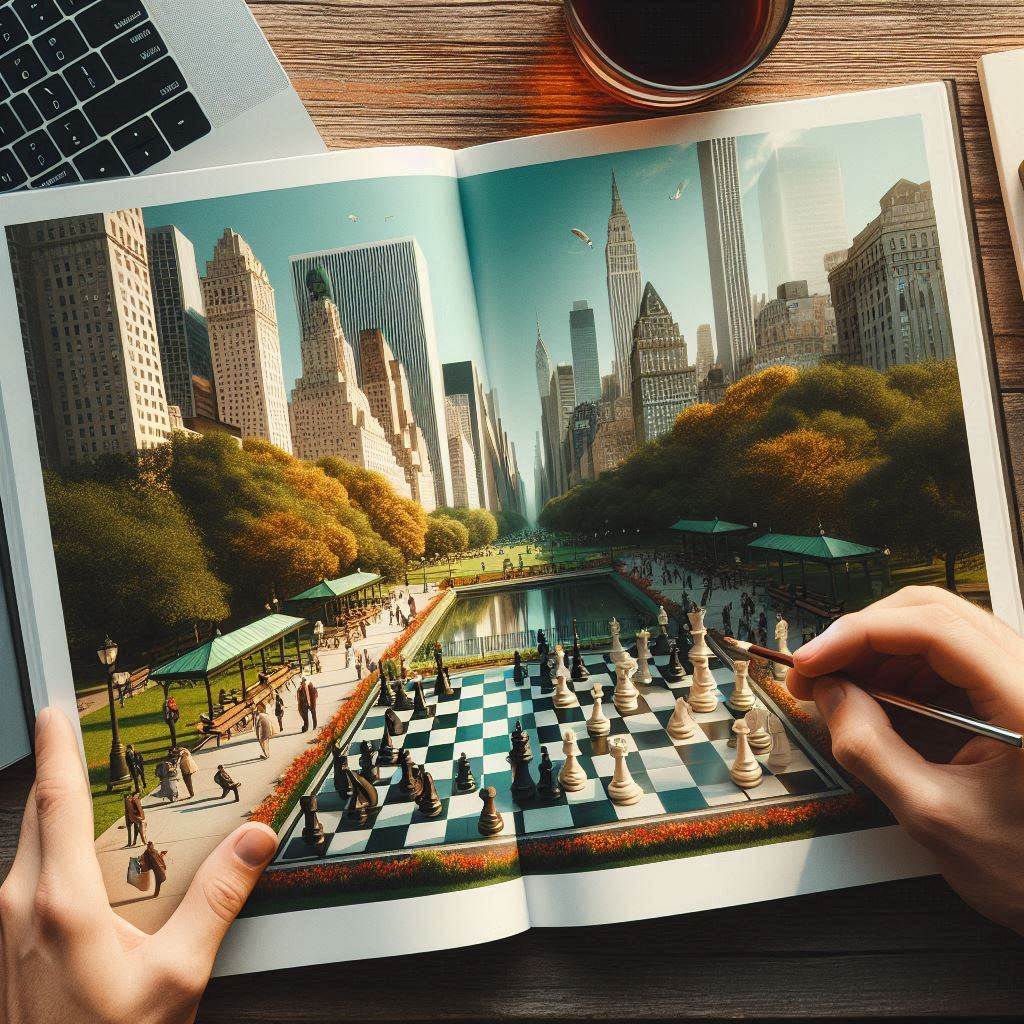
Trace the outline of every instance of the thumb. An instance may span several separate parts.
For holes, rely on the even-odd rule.
[[[193,963],[200,956],[208,975],[220,945],[229,927],[238,914],[277,847],[277,836],[264,824],[250,823],[240,827],[222,841],[198,869],[183,900],[160,933],[161,942],[190,957]]]

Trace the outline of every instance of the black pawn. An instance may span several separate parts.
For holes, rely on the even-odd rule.
[[[669,641],[669,662],[661,671],[662,678],[668,683],[677,683],[682,682],[685,677],[685,671],[680,660],[678,647],[675,641]]]
[[[393,700],[388,681],[382,677],[380,681],[380,689],[376,703],[376,706],[389,708],[392,706]]]
[[[464,794],[476,790],[476,781],[472,771],[470,762],[468,756],[462,752],[457,763],[457,769],[455,783],[454,787],[456,792]]]
[[[396,680],[393,685],[394,698],[393,705],[395,711],[404,711],[412,709],[413,703],[406,691],[402,680]]]
[[[478,832],[484,836],[491,836],[500,833],[504,827],[504,821],[495,808],[496,789],[490,786],[480,790],[480,798],[484,802],[478,823]]]
[[[521,806],[533,800],[537,793],[536,786],[531,775],[528,761],[512,760],[513,776],[511,787],[511,794],[514,801]]]
[[[513,680],[518,684],[523,684],[525,675],[520,653],[517,649],[514,654]]]
[[[537,787],[537,794],[540,799],[546,801],[554,801],[560,799],[562,795],[562,791],[554,775],[554,767],[549,757],[546,746],[541,748],[541,761],[539,765],[539,781]]]
[[[347,755],[342,754],[339,746],[336,744],[332,746],[333,774],[333,785],[338,796],[347,800],[350,794],[350,788],[348,778],[349,768]]]
[[[441,814],[443,807],[442,802],[439,796],[432,775],[426,771],[422,776],[422,789],[416,800],[417,806],[420,812],[424,817],[433,818]]]
[[[317,801],[315,796],[309,795],[300,796],[300,805],[304,818],[302,833],[302,840],[312,846],[318,846],[324,841],[324,832],[323,827],[317,816]]]
[[[407,724],[402,721],[394,710],[389,707],[385,712],[384,719],[391,736],[396,736],[403,735],[407,730]]]
[[[413,719],[421,719],[432,718],[434,715],[434,708],[427,705],[423,691],[421,678],[417,677],[414,682]]]
[[[402,776],[399,783],[399,789],[403,794],[411,799],[416,800],[422,790],[423,781],[419,767],[413,762],[410,752],[403,748],[400,754],[400,761],[402,768]]]
[[[359,764],[360,766],[360,775],[365,779],[372,784],[379,781],[379,772],[376,766],[374,751],[369,741],[363,740],[360,746]]]
[[[524,763],[530,761],[533,756],[530,746],[530,741],[529,736],[523,729],[520,721],[517,720],[513,731],[510,738],[511,742],[510,760],[514,762],[519,761]]]
[[[390,732],[385,721],[383,736],[377,752],[377,756],[376,765],[393,767],[399,763],[399,757],[397,749],[392,745]]]
[[[449,698],[455,695],[454,690],[451,685],[450,675],[446,667],[440,670],[435,681],[434,692],[434,696],[438,699]]]
[[[348,820],[360,826],[366,825],[379,802],[379,796],[375,787],[363,775],[350,772],[351,792],[346,811],[346,816]]]
[[[574,681],[583,681],[589,678],[589,672],[584,664],[581,652],[578,632],[576,624],[576,620],[573,620],[573,640],[572,653],[571,678]]]

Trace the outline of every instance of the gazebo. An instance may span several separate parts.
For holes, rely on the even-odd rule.
[[[263,669],[267,670],[266,648],[277,643],[281,664],[286,664],[285,637],[293,636],[297,663],[301,664],[300,649],[300,629],[308,620],[275,612],[227,634],[219,635],[151,671],[149,678],[162,683],[174,681],[204,681],[210,717],[215,716],[210,681],[212,677],[237,666],[240,676],[242,695],[245,700],[247,684],[244,661],[252,655],[259,654]]]
[[[765,558],[766,573],[770,574],[770,559],[775,556],[779,567],[780,583],[784,583],[784,564],[787,559],[798,561],[800,565],[802,586],[806,592],[806,561],[827,565],[829,573],[831,598],[836,599],[835,564],[854,562],[860,563],[869,579],[868,562],[879,559],[883,553],[881,549],[831,537],[821,534],[811,536],[768,534],[750,542],[748,547]]]
[[[289,610],[302,614],[307,618],[322,617],[326,624],[332,615],[346,612],[353,606],[359,606],[370,600],[383,598],[383,579],[378,573],[357,571],[346,576],[332,580],[324,580],[312,587],[287,599],[285,603]]]
[[[693,537],[711,537],[712,558],[717,564],[718,558],[718,536],[724,536],[726,553],[728,553],[730,538],[739,534],[751,532],[754,527],[722,520],[717,517],[711,520],[699,520],[681,519],[674,524],[671,529],[683,535],[685,551],[687,539]]]

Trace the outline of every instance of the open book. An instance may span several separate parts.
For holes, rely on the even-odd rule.
[[[418,148],[347,152],[4,197],[0,308],[12,330],[0,357],[4,519],[33,698],[79,716],[94,795],[97,850],[113,905],[129,920],[154,929],[173,911],[200,860],[246,816],[277,830],[280,849],[218,961],[222,973],[412,952],[497,938],[533,926],[586,925],[685,912],[930,872],[930,860],[832,760],[823,724],[764,661],[733,661],[722,637],[730,634],[792,651],[843,613],[911,581],[952,586],[1020,626],[1018,567],[952,95],[941,83],[562,133],[455,152]]]

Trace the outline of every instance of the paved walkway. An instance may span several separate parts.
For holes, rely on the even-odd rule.
[[[183,785],[178,786],[186,798],[170,804],[148,793],[143,800],[149,835],[159,850],[166,850],[168,877],[158,898],[142,893],[127,884],[126,877],[129,856],[142,852],[142,845],[129,851],[123,817],[96,840],[96,848],[111,905],[127,920],[147,931],[154,931],[165,922],[181,900],[198,866],[223,838],[243,821],[271,790],[284,769],[312,740],[314,733],[302,733],[294,691],[284,691],[286,706],[283,732],[272,737],[269,760],[261,760],[258,742],[250,731],[222,743],[219,750],[213,740],[193,753],[199,770],[193,779],[196,796],[189,799]],[[320,651],[322,673],[311,677],[319,690],[318,719],[322,726],[352,693],[356,684],[355,668],[344,669],[344,649]],[[401,632],[401,626],[388,626],[386,616],[369,628],[365,647],[375,659]],[[222,765],[241,786],[238,804],[230,795],[224,800],[212,778],[217,765]],[[433,586],[425,596],[421,584],[410,587],[419,609],[437,592]],[[153,778],[153,766],[147,766],[147,779]],[[395,594],[408,595],[407,588],[399,588]]]

